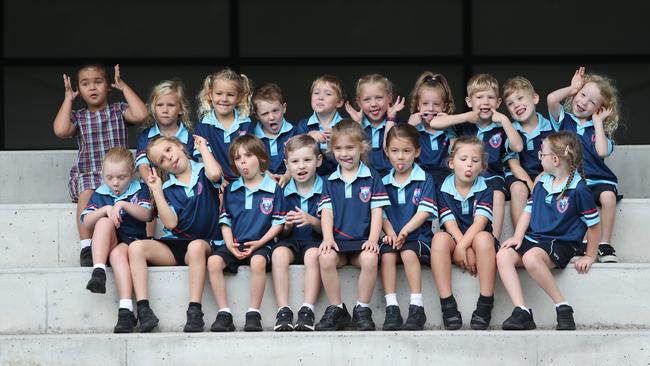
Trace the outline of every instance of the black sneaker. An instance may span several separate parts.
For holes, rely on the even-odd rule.
[[[355,329],[359,331],[373,331],[376,329],[374,321],[372,319],[372,310],[368,307],[363,307],[357,304],[353,309],[352,324]]]
[[[401,329],[403,323],[403,319],[401,315],[399,306],[391,305],[386,307],[385,312],[386,310],[385,320],[381,329],[390,331],[399,330]]]
[[[462,326],[462,317],[460,313],[457,308],[457,304],[455,301],[452,303],[441,306],[443,322],[443,326],[445,330],[459,330]]]
[[[573,310],[571,306],[567,305],[561,305],[558,307],[556,307],[557,323],[556,330],[576,330],[576,325],[573,316]]]
[[[484,330],[488,329],[490,324],[491,318],[491,312],[494,304],[481,303],[480,300],[477,304],[477,309],[472,313],[472,317],[470,323],[471,329],[476,330]],[[479,313],[479,307],[485,308],[485,310],[489,309],[487,316],[481,316]]]
[[[425,314],[424,307],[411,304],[409,307],[409,313],[407,319],[402,328],[404,330],[409,330],[413,331],[418,330],[423,330],[427,319]]]
[[[230,332],[235,331],[235,327],[233,323],[233,318],[231,313],[224,311],[220,311],[217,315],[215,320],[211,326],[210,330],[213,332]]]
[[[331,305],[327,307],[324,314],[319,323],[315,324],[315,331],[330,331],[341,330],[347,328],[350,324],[351,318],[344,303],[342,309],[335,305]]]
[[[618,262],[616,254],[614,249],[610,244],[606,243],[601,243],[598,247],[598,253],[597,258],[599,262],[604,263],[616,263]]]
[[[529,330],[536,329],[536,325],[533,318],[532,309],[530,309],[527,311],[519,307],[515,307],[510,317],[505,320],[502,324],[502,330]]]
[[[294,331],[293,320],[293,314],[292,310],[288,307],[283,307],[277,312],[276,319],[276,323],[274,327],[274,331]]]
[[[106,285],[105,287],[106,279],[106,275],[105,270],[99,268],[95,268],[91,274],[91,278],[86,285],[86,289],[93,293],[102,293],[102,294],[106,293]]]
[[[183,330],[185,332],[202,332],[204,329],[203,312],[199,308],[194,306],[190,306],[186,312],[187,320]]]
[[[144,333],[149,332],[155,328],[158,324],[159,320],[152,310],[149,306],[138,306],[137,311],[139,324],[139,332]]]
[[[137,321],[132,311],[127,309],[121,308],[118,311],[118,320],[116,325],[114,328],[114,333],[132,333],[137,323]]]
[[[93,267],[92,251],[90,246],[81,249],[80,254],[80,266],[83,267]]]
[[[294,330],[299,331],[313,331],[314,329],[315,316],[313,311],[308,307],[304,306],[299,309],[298,314],[297,321]]]
[[[263,330],[261,323],[261,315],[259,312],[255,311],[250,311],[246,313],[244,331],[249,332],[259,332]]]

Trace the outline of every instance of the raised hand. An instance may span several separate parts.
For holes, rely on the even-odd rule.
[[[363,113],[361,110],[357,111],[349,102],[350,101],[346,101],[345,106],[345,108],[347,112],[350,116],[350,118],[359,123],[361,123],[363,117]]]
[[[309,131],[307,134],[316,140],[317,142],[321,143],[325,143],[327,140],[327,138],[325,134],[319,131],[313,130],[315,131]]]
[[[584,81],[585,67],[581,65],[575,72],[571,80],[571,84],[570,85],[572,93],[573,94],[577,93],[583,86],[584,85]]]
[[[148,187],[151,192],[157,191],[162,189],[162,180],[158,175],[156,169],[152,167],[149,175],[147,179],[146,183]]]
[[[114,83],[110,85],[115,89],[122,90],[123,90],[124,86],[124,85],[121,79],[120,70],[119,64],[116,64],[114,68]]]
[[[424,113],[422,112],[418,112],[411,114],[407,122],[409,124],[413,126],[416,126],[421,123],[424,119]]]
[[[394,104],[388,108],[387,112],[387,116],[390,120],[395,118],[397,113],[402,110],[405,106],[405,98],[399,96],[398,95]]]
[[[593,120],[602,122],[603,121],[612,114],[613,110],[611,107],[609,107],[601,106],[593,115]]]
[[[193,135],[194,145],[199,152],[204,153],[204,151],[207,151],[208,143],[208,142],[204,137],[194,134]]]
[[[65,74],[63,74],[64,87],[65,91],[65,99],[69,101],[73,101],[77,96],[79,94],[79,90],[75,91],[72,88],[71,82],[69,77]]]

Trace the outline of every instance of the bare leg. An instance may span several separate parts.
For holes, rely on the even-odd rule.
[[[176,261],[170,249],[162,243],[155,240],[139,240],[131,243],[128,248],[128,253],[130,269],[137,302],[138,300],[148,299],[148,262],[154,265],[161,265],[168,266],[175,265]]]
[[[304,294],[305,292],[304,302],[310,304],[315,304],[319,294],[321,286],[321,280],[318,255],[318,248],[311,248],[305,253],[304,260],[305,275],[304,280]]]
[[[333,250],[328,253],[319,255],[319,266],[324,288],[330,305],[338,305],[342,303],[341,298],[339,277],[338,274],[337,269],[340,263],[344,263],[346,257]]]
[[[128,247],[125,243],[120,243],[111,250],[110,255],[110,262],[113,269],[119,299],[131,299],[132,297],[133,288],[128,255]]]
[[[381,266],[381,276],[385,294],[390,294],[396,292],[396,283],[397,271],[396,267],[397,263],[397,253],[386,253],[382,255]]]
[[[484,231],[477,234],[473,240],[472,247],[476,253],[477,269],[480,285],[480,292],[482,296],[493,297],[496,277],[496,262],[495,258],[496,254],[494,244],[494,239],[490,233]]]
[[[117,239],[115,226],[111,220],[106,217],[102,217],[95,224],[93,235],[92,255],[93,259],[93,264],[106,264],[107,262],[108,256],[111,250],[117,243]]]
[[[358,287],[357,292],[358,300],[363,303],[370,303],[371,299],[377,279],[378,263],[378,254],[365,251],[363,251],[352,258],[351,263],[361,269],[358,281]]]
[[[503,284],[512,302],[515,307],[524,307],[526,306],[520,279],[517,272],[516,267],[522,267],[523,265],[520,255],[514,250],[510,248],[501,248],[496,256],[499,274]]]
[[[493,234],[495,238],[499,239],[501,235],[505,212],[505,196],[503,192],[497,191],[495,190],[493,193]]]
[[[452,253],[455,247],[455,244],[451,236],[445,232],[439,232],[434,235],[432,242],[431,255],[431,262],[432,272],[440,298],[447,298],[452,295],[451,273],[452,265]]]
[[[251,276],[251,295],[250,306],[255,309],[259,309],[261,305],[266,283],[266,267],[267,263],[265,257],[261,255],[253,255],[250,260]]]
[[[405,250],[400,252],[402,262],[403,262],[405,272],[410,289],[411,294],[417,294],[421,293],[421,267],[420,260],[417,256],[416,253],[411,250]]]
[[[189,286],[190,302],[201,303],[205,281],[207,263],[207,258],[211,251],[211,247],[205,240],[197,239],[189,243],[186,255],[185,260],[188,265]]]
[[[545,251],[539,248],[532,248],[522,256],[522,261],[526,269],[530,275],[535,281],[551,298],[556,304],[559,303],[566,301],[565,300],[559,289],[551,272],[550,269],[555,267],[555,265]]]
[[[224,274],[223,272],[226,266],[222,257],[217,255],[213,255],[208,258],[207,266],[209,274],[210,282],[217,305],[219,309],[228,308],[227,289]]]
[[[294,261],[294,257],[293,253],[288,247],[279,246],[274,249],[272,256],[272,271],[273,285],[277,304],[279,308],[285,307],[289,305],[289,265]]]
[[[599,198],[601,205],[600,217],[601,223],[601,237],[600,241],[603,242],[610,243],[612,235],[615,220],[616,208],[616,197],[614,193],[610,191],[606,191],[601,193]]]
[[[80,240],[89,239],[92,237],[93,230],[88,228],[80,222],[79,218],[80,218],[81,214],[86,207],[94,191],[92,190],[85,190],[79,193],[79,195],[76,210],[76,223],[78,230]]]
[[[510,212],[513,228],[515,228],[516,224],[526,205],[528,198],[529,193],[526,184],[522,182],[514,182],[510,187],[511,201],[510,208]]]

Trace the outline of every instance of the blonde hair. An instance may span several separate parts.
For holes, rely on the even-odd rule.
[[[306,134],[295,136],[289,139],[285,146],[285,159],[289,160],[288,159],[289,154],[299,149],[307,147],[311,149],[317,158],[321,154],[319,144],[314,138]]]
[[[444,105],[443,112],[447,114],[452,114],[455,110],[455,106],[450,87],[446,79],[442,74],[429,71],[425,71],[417,79],[410,95],[410,112],[415,114],[418,110],[418,106],[420,98],[420,91],[424,88],[429,88],[441,91],[443,97]]]
[[[615,86],[615,81],[603,75],[591,73],[583,75],[584,84],[591,82],[597,86],[604,100],[603,107],[610,108],[612,109],[612,113],[608,117],[604,119],[603,124],[604,129],[607,135],[611,137],[618,127],[620,118],[619,113],[620,108],[617,88]],[[572,108],[572,103],[574,96],[570,96],[565,100],[564,107],[568,112],[573,113]]]
[[[494,92],[497,97],[499,96],[499,86],[498,82],[492,75],[488,74],[476,74],[470,78],[467,84],[467,96],[470,97],[479,92],[486,90],[490,90]]]
[[[344,100],[346,97],[343,87],[343,82],[336,76],[327,74],[319,77],[314,80],[310,88],[310,94],[312,94],[314,89],[317,84],[322,83],[328,84],[335,92],[340,100]]]
[[[547,136],[544,143],[548,142],[548,145],[551,152],[561,160],[566,161],[569,165],[569,174],[566,183],[558,197],[559,200],[563,197],[567,189],[573,180],[577,171],[582,176],[584,176],[582,169],[582,144],[574,133],[567,131],[561,131]]]
[[[521,76],[516,76],[508,79],[502,86],[502,97],[504,100],[517,91],[522,90],[528,91],[529,93],[534,94],[536,93],[532,84],[529,80]]]
[[[166,95],[173,95],[176,97],[181,109],[181,115],[179,116],[179,120],[191,134],[193,130],[193,125],[191,117],[191,113],[189,103],[186,96],[184,86],[180,80],[164,80],[153,87],[149,100],[147,104],[149,113],[149,120],[145,123],[144,128],[150,128],[156,123],[155,116],[155,106],[160,98]]]
[[[460,148],[465,145],[472,145],[479,148],[483,169],[486,169],[488,164],[488,156],[485,150],[484,142],[475,136],[463,136],[455,140],[451,148],[448,158],[450,160],[452,160]]]
[[[234,82],[237,86],[239,90],[239,100],[237,107],[241,118],[245,118],[250,115],[251,107],[251,103],[250,99],[251,95],[252,85],[247,76],[243,74],[237,74],[231,68],[227,68],[215,73],[207,76],[204,80],[202,88],[197,97],[199,105],[198,112],[199,118],[209,113],[212,109],[210,94],[215,84],[216,80],[222,80]]]
[[[229,148],[228,154],[230,167],[235,174],[239,175],[239,173],[235,161],[239,149],[241,148],[257,157],[259,164],[259,169],[262,174],[267,171],[270,159],[263,142],[257,137],[253,135],[247,134],[238,137],[234,139]]]
[[[132,173],[135,172],[135,160],[130,150],[125,147],[119,146],[108,149],[106,153],[103,160],[104,165],[107,161],[118,163],[122,162],[127,164],[129,166]]]
[[[393,92],[393,84],[385,77],[379,74],[372,74],[361,77],[357,82],[356,89],[356,93],[357,99],[361,93],[361,89],[363,85],[373,83],[377,83],[382,84],[387,94],[392,96]]]
[[[333,153],[332,148],[338,139],[345,137],[349,138],[354,142],[361,146],[361,160],[364,164],[368,164],[368,155],[371,150],[371,146],[367,139],[367,135],[359,123],[351,119],[347,118],[341,120],[332,128],[332,132],[330,140],[328,144],[328,152]]]

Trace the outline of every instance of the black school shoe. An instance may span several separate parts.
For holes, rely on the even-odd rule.
[[[372,331],[376,330],[375,324],[372,318],[372,310],[368,307],[363,307],[357,304],[353,309],[352,324],[354,328],[358,331]]]
[[[295,331],[313,331],[314,329],[315,315],[313,311],[309,307],[303,306],[299,310],[296,324],[294,328]]]
[[[259,312],[255,311],[250,311],[246,313],[244,331],[249,332],[259,332],[263,330],[261,323],[261,315]]]
[[[137,323],[137,321],[132,311],[127,309],[121,308],[118,311],[118,320],[116,325],[114,328],[114,333],[132,333]]]
[[[193,306],[189,306],[186,313],[187,319],[186,323],[183,329],[184,332],[202,332],[204,329],[203,312],[197,307]]]
[[[80,254],[80,266],[83,267],[92,267],[93,265],[92,255],[92,251],[90,246],[81,249]]]
[[[597,256],[598,262],[603,263],[617,263],[618,261],[614,248],[608,243],[601,243],[598,247],[598,251]]]
[[[459,330],[462,326],[462,317],[460,313],[457,308],[457,304],[455,301],[452,303],[441,306],[443,322],[443,326],[445,330]]]
[[[409,313],[407,319],[402,328],[404,330],[415,331],[424,329],[424,325],[427,319],[425,314],[424,307],[411,304],[409,307]]]
[[[231,313],[223,311],[219,311],[217,315],[215,320],[211,326],[210,330],[213,332],[231,332],[235,331],[235,327],[233,323],[233,318]]]
[[[293,320],[293,314],[292,310],[288,307],[283,307],[277,312],[276,319],[276,323],[274,327],[274,331],[294,331]]]
[[[571,306],[567,305],[561,305],[558,307],[556,307],[557,323],[556,330],[576,330],[576,325],[573,316],[573,310]]]
[[[106,293],[106,285],[105,287],[106,279],[106,271],[100,268],[95,268],[92,273],[91,277],[86,286],[86,289],[93,293],[102,293],[102,294]]]
[[[385,312],[386,310],[385,320],[383,324],[382,329],[386,331],[393,331],[402,329],[403,319],[401,315],[399,306],[391,305],[386,307]]]
[[[472,313],[472,317],[470,323],[471,329],[476,330],[484,330],[488,329],[490,324],[491,318],[491,312],[493,307],[493,303],[491,304],[485,303],[481,303],[480,300],[477,303],[477,309]],[[483,316],[479,315],[479,308],[482,308],[487,311],[487,315]]]
[[[351,318],[344,303],[342,309],[335,305],[331,305],[327,307],[324,314],[319,323],[315,324],[315,331],[330,331],[341,330],[347,328],[350,324]]]
[[[152,330],[159,324],[159,320],[153,311],[149,306],[138,306],[137,308],[138,320],[140,325],[139,328],[139,332],[144,333],[150,332]]]
[[[502,330],[529,330],[536,329],[536,325],[533,318],[532,309],[530,309],[527,311],[519,307],[515,307],[510,317],[505,320],[502,324]]]

